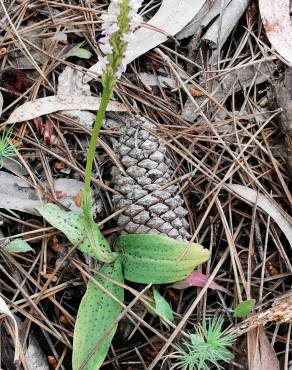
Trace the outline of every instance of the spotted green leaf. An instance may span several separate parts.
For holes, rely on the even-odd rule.
[[[254,299],[250,299],[250,300],[243,301],[239,303],[236,307],[234,311],[234,317],[241,318],[242,318],[248,315],[253,309],[255,305],[255,301]]]
[[[173,315],[172,310],[169,304],[163,296],[161,296],[159,292],[154,287],[153,292],[155,302],[155,306],[156,310],[161,316],[165,318],[169,321],[172,322],[174,318]],[[170,326],[168,325],[167,321],[162,320],[162,321],[166,327]]]
[[[108,295],[97,287],[93,282],[89,281],[86,292],[80,304],[74,331],[72,365],[73,363],[73,370],[98,370],[103,363],[116,330],[117,324],[115,321],[121,312],[121,306],[117,303]],[[106,264],[101,268],[100,272],[119,282],[123,283],[123,278],[120,260],[117,258],[113,264]],[[106,279],[96,276],[95,279],[100,284],[109,292],[121,301],[124,301],[124,289]]]
[[[53,226],[64,233],[72,244],[78,244],[78,249],[85,254],[104,262],[111,263],[116,257],[111,251],[109,244],[100,231],[97,224],[93,220],[89,221],[84,217],[82,213],[74,212],[67,212],[61,209],[57,206],[53,204],[48,204],[37,207],[38,212]]]
[[[35,252],[25,240],[19,239],[15,239],[6,246],[3,248],[6,252],[11,253],[17,253],[32,252],[30,251]]]
[[[199,245],[194,243],[190,244],[182,241],[177,241],[168,237],[160,235],[144,234],[139,234],[135,235],[130,235],[122,236],[116,239],[115,246],[119,251],[121,256],[125,279],[135,282],[148,284],[151,283],[155,284],[172,283],[184,279],[192,272],[195,267],[209,259],[210,252]]]

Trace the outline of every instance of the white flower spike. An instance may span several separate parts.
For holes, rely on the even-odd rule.
[[[107,13],[102,15],[103,23],[101,28],[103,37],[100,40],[100,48],[104,55],[99,58],[97,74],[102,75],[102,80],[104,85],[110,84],[112,87],[116,79],[120,78],[121,74],[126,70],[126,66],[125,62],[128,44],[133,37],[133,33],[141,23],[142,17],[136,13],[141,6],[142,0],[112,0],[109,6]]]

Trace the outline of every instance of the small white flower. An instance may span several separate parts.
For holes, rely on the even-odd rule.
[[[141,16],[137,14],[136,14],[132,17],[130,25],[132,31],[133,31],[140,25],[143,20]]]
[[[106,14],[102,14],[100,18],[101,18],[101,19],[104,23],[109,22],[115,22],[117,21],[117,17],[118,13],[115,14],[111,13],[104,13]]]
[[[118,24],[117,23],[113,23],[111,24],[107,27],[102,28],[102,34],[107,35],[111,35],[119,30]]]
[[[118,79],[121,77],[122,73],[124,73],[126,70],[127,65],[124,63],[122,63],[119,67],[118,71],[114,74],[115,78]]]
[[[133,35],[132,33],[130,34],[126,34],[122,35],[121,39],[126,42],[128,43],[133,40]]]
[[[103,37],[99,39],[99,42],[102,44],[106,44],[110,42],[110,40],[108,36],[103,36]]]
[[[101,75],[105,72],[108,62],[107,58],[104,57],[100,57],[98,61],[95,66],[95,73],[99,74],[97,75]]]
[[[101,56],[100,61],[102,68],[106,68],[106,67],[109,62],[107,58],[106,57],[102,57]]]
[[[105,44],[100,44],[100,49],[103,53],[107,55],[108,54],[112,53],[113,50],[111,45],[107,43]]]

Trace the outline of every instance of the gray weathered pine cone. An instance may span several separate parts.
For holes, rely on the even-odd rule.
[[[116,210],[128,205],[126,210],[118,216],[117,223],[123,226],[123,233],[148,233],[163,234],[178,240],[189,240],[188,225],[186,219],[187,211],[183,206],[183,198],[178,194],[178,187],[174,185],[165,186],[170,182],[173,169],[171,165],[171,161],[167,156],[166,146],[154,135],[155,125],[144,118],[118,115],[113,119],[107,119],[105,126],[110,129],[119,129],[117,137],[111,136],[111,141],[116,155],[123,165],[126,173],[125,175],[115,167],[113,178],[114,189],[122,195],[113,195],[113,202]]]

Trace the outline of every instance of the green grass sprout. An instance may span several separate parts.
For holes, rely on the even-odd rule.
[[[198,325],[195,330],[195,334],[190,334],[190,341],[184,341],[182,351],[173,353],[170,357],[175,359],[177,363],[170,369],[191,370],[209,370],[213,366],[217,369],[224,369],[219,363],[220,361],[229,362],[232,360],[233,356],[232,352],[227,348],[235,342],[235,336],[231,327],[224,329],[222,329],[224,321],[221,317],[204,320],[202,324]]]
[[[7,131],[3,131],[2,135],[0,138],[0,169],[3,167],[4,163],[4,158],[9,159],[19,164],[19,162],[13,158],[17,155],[17,150],[16,146],[11,143],[12,130],[7,130]]]

